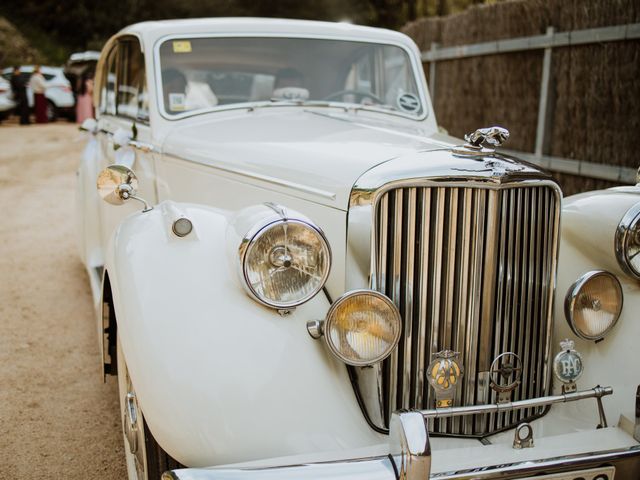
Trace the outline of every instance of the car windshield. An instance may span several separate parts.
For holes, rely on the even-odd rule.
[[[336,102],[354,104],[363,109],[379,109],[399,112],[413,116],[421,116],[424,111],[416,83],[416,77],[408,55],[402,48],[390,45],[325,39],[256,37],[246,38],[213,38],[169,39],[160,45],[161,96],[165,113],[171,116],[213,108],[262,102],[268,104],[292,103],[326,105]]]

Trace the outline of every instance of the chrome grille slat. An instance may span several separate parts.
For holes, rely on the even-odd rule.
[[[392,293],[390,297],[400,308],[402,307],[401,292],[402,247],[403,211],[403,190],[398,188],[395,192],[393,204],[393,241],[392,246],[393,250],[392,275]],[[399,406],[397,391],[398,391],[398,365],[399,349],[395,349],[390,356],[390,376],[389,399],[389,411],[393,413]],[[407,323],[407,318],[403,320]]]
[[[423,221],[420,229],[419,258],[419,297],[418,301],[419,305],[417,316],[418,320],[417,343],[417,362],[414,401],[413,405],[421,405],[424,403],[425,391],[427,387],[425,379],[426,364],[427,357],[425,356],[426,352],[427,317],[428,283],[429,260],[428,255],[430,245],[429,240],[430,212],[430,197],[431,193],[429,188],[425,188],[420,192],[421,200],[421,209]]]
[[[489,389],[489,366],[496,356],[509,350],[517,353],[523,361],[523,381],[513,394],[514,400],[547,394],[549,374],[546,361],[557,231],[556,191],[549,185],[533,184],[529,186],[490,188],[455,186],[415,186],[396,188],[381,195],[377,203],[374,274],[371,285],[391,297],[402,313],[404,324],[400,345],[381,368],[385,419],[397,408],[433,408],[436,400],[425,378],[426,368],[435,353],[446,348],[457,350],[465,373],[455,397],[456,405],[482,404],[497,401],[495,393]],[[446,434],[481,435],[513,425],[528,417],[541,414],[541,408],[513,412],[430,421],[430,430]]]
[[[414,315],[413,316],[414,288],[414,264],[415,242],[416,206],[416,188],[410,188],[407,193],[407,232],[405,240],[405,245],[406,259],[404,268],[406,272],[405,276],[406,282],[404,303],[405,307],[404,337],[403,348],[404,346],[403,356],[404,362],[409,365],[413,364],[412,350]],[[402,369],[402,405],[406,405],[410,403],[411,384],[411,368]]]

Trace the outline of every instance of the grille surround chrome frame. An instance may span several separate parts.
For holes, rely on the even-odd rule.
[[[542,389],[543,394],[549,394],[551,383],[550,356],[551,346],[553,307],[556,278],[560,220],[561,192],[556,182],[548,175],[531,166],[520,164],[510,158],[493,156],[482,161],[454,158],[447,150],[431,151],[428,164],[423,154],[416,154],[412,158],[388,162],[365,174],[358,182],[352,191],[348,220],[347,261],[346,288],[376,288],[376,259],[372,254],[376,249],[375,242],[377,237],[376,222],[378,203],[386,193],[399,188],[438,188],[442,187],[499,190],[526,187],[549,187],[555,200],[551,237],[553,257],[550,261],[550,276],[547,291],[545,338],[542,372],[544,385]],[[371,427],[380,432],[387,432],[387,419],[391,412],[388,407],[385,413],[382,364],[366,368],[349,368],[350,376],[364,414]],[[508,425],[500,429],[494,429],[489,432],[456,434],[448,432],[444,435],[472,437],[482,437],[513,426]],[[466,175],[462,177],[450,175],[455,170],[464,171]],[[501,168],[499,175],[487,165],[497,165]],[[394,408],[407,408],[403,401]],[[543,415],[547,411],[542,411],[533,416]]]

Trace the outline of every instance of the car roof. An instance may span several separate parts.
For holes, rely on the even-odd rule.
[[[229,17],[227,18],[206,18],[152,21],[143,22],[131,25],[120,31],[118,35],[131,34],[144,38],[145,42],[153,44],[158,39],[168,35],[239,34],[258,35],[263,34],[301,36],[335,37],[359,40],[379,41],[386,43],[399,43],[414,46],[413,41],[401,33],[389,30],[346,23],[302,20],[242,17]]]

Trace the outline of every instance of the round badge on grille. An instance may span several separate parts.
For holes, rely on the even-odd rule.
[[[567,339],[560,342],[561,350],[554,359],[554,373],[559,380],[566,385],[571,385],[570,391],[575,390],[575,383],[582,374],[583,372],[583,365],[582,356],[574,348],[574,341]]]
[[[494,359],[490,367],[489,375],[492,389],[501,394],[507,394],[514,390],[519,385],[522,372],[522,362],[517,354],[510,352],[504,352]]]
[[[434,388],[436,395],[436,408],[443,408],[452,406],[455,389],[463,373],[461,368],[456,359],[459,353],[449,350],[444,350],[435,354],[434,360],[428,365],[426,377],[431,386]]]

